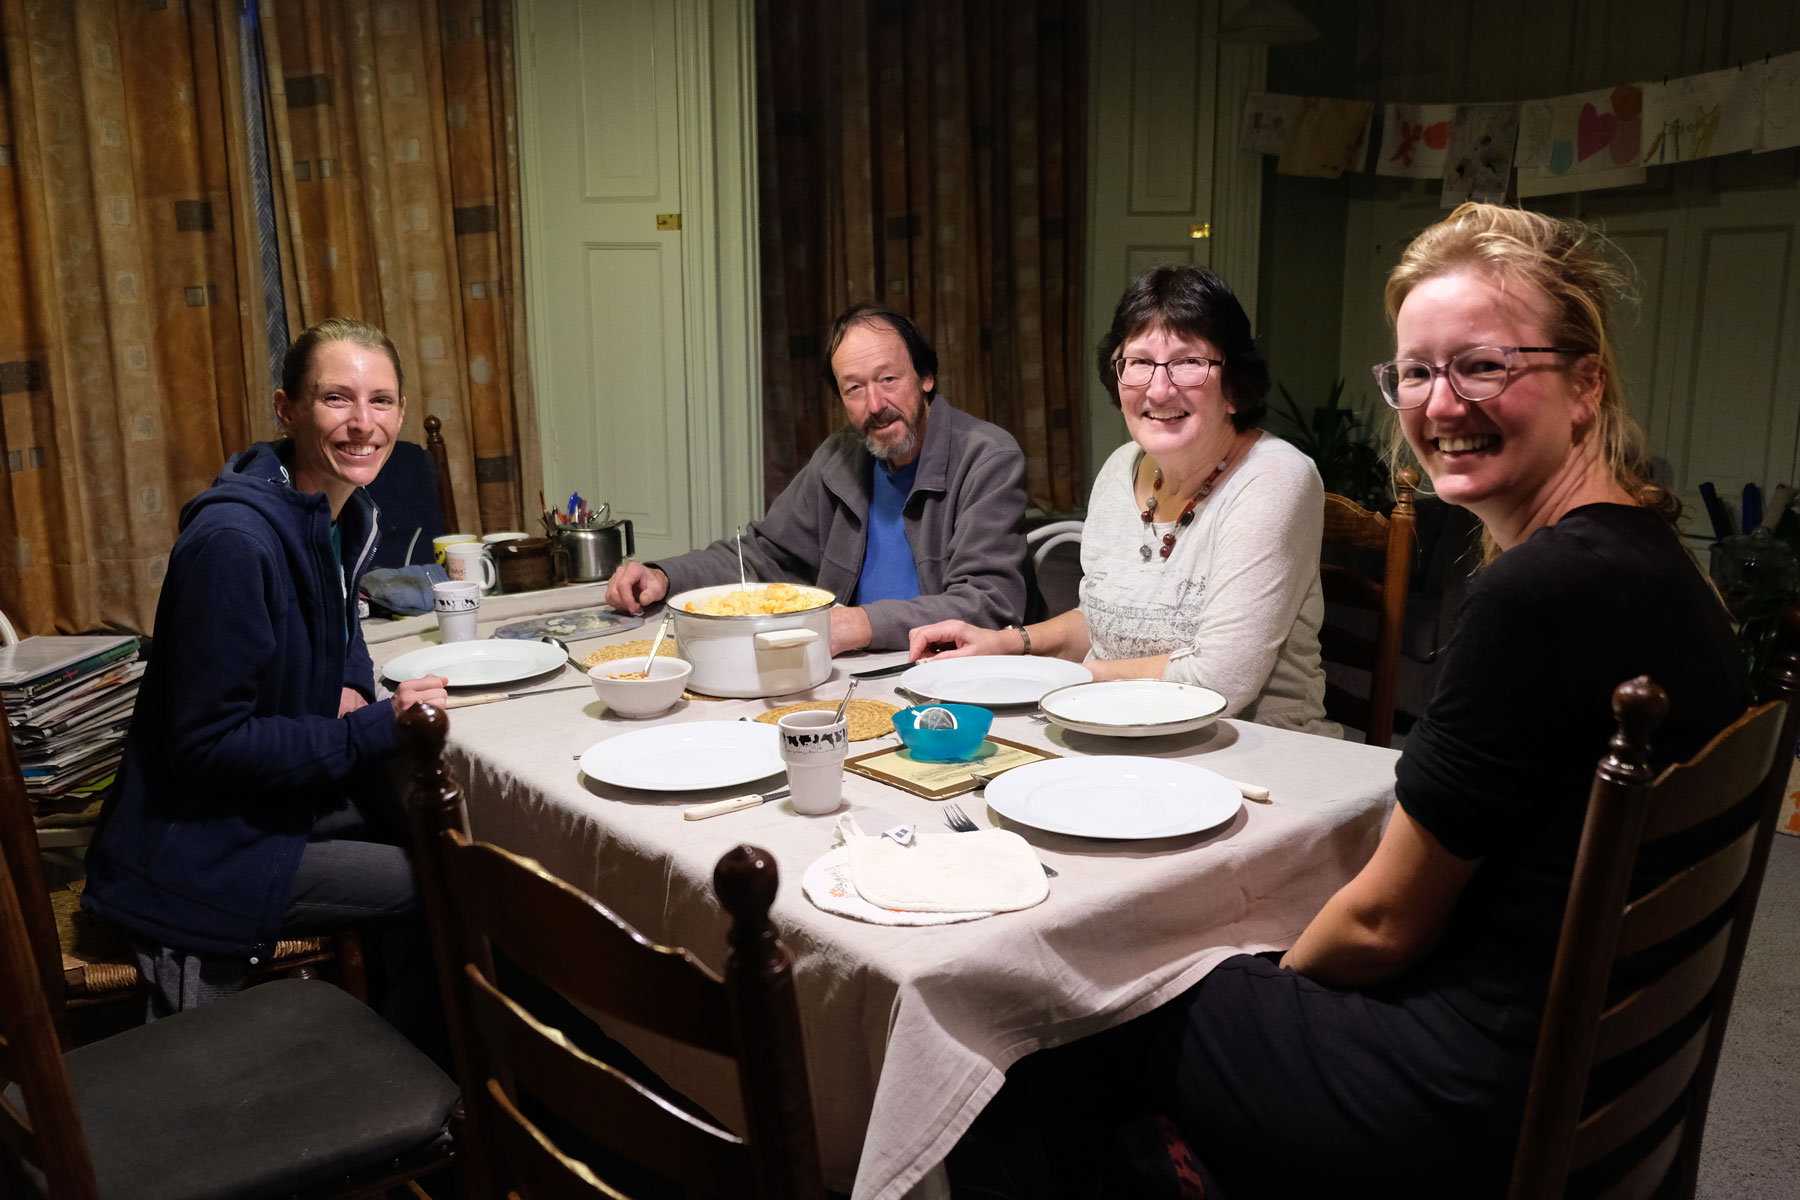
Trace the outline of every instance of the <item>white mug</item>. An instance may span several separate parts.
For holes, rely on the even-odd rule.
[[[847,722],[830,710],[808,710],[782,716],[777,722],[781,756],[787,767],[794,810],[805,815],[823,815],[835,810],[841,805],[843,770],[848,744]]]
[[[456,533],[443,535],[433,539],[434,558],[441,566],[446,560],[446,550],[451,545],[479,541],[476,535]]]
[[[492,591],[497,582],[496,566],[491,554],[480,541],[472,541],[451,544],[445,548],[445,570],[451,581],[472,580],[478,583],[483,594]]]
[[[453,580],[433,584],[434,607],[445,643],[474,640],[481,601],[479,584],[466,580]]]

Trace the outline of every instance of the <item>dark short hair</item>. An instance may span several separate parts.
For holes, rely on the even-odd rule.
[[[1236,407],[1231,421],[1238,432],[1261,426],[1271,382],[1268,367],[1255,344],[1248,318],[1234,293],[1220,277],[1204,267],[1160,266],[1143,272],[1127,287],[1116,309],[1111,326],[1098,345],[1096,358],[1100,379],[1117,407],[1120,403],[1117,378],[1112,362],[1120,347],[1130,338],[1156,328],[1210,342],[1224,358],[1221,385],[1226,398]]]
[[[342,341],[384,353],[394,367],[398,393],[404,395],[403,374],[398,354],[392,342],[382,330],[355,318],[333,317],[321,321],[308,328],[293,341],[284,357],[282,371],[282,388],[290,400],[302,400],[301,391],[317,351],[324,345]]]
[[[936,376],[938,368],[937,355],[913,321],[904,314],[872,301],[864,301],[852,305],[836,318],[830,331],[825,348],[822,375],[835,394],[840,393],[832,363],[833,358],[851,327],[861,324],[884,324],[899,336],[906,345],[914,371],[922,379]],[[924,389],[928,397],[935,392],[935,377],[932,387]]]

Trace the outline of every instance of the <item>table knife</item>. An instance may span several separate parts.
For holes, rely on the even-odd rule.
[[[850,673],[850,678],[860,680],[882,678],[902,673],[920,664],[910,662],[904,662],[883,667],[871,669],[866,671]]]
[[[684,812],[684,819],[690,821],[701,820],[738,811],[759,805],[765,802],[785,798],[789,793],[789,788],[785,786],[763,793],[753,793],[688,808]]]
[[[494,703],[520,697],[544,694],[568,690],[587,689],[593,685],[585,680],[580,683],[507,692],[451,696],[444,707],[451,709]]]

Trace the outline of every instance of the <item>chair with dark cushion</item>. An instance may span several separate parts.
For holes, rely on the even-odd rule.
[[[401,717],[401,738],[416,768],[407,800],[416,839],[418,876],[429,916],[459,1074],[469,1101],[459,1153],[471,1195],[529,1194],[537,1200],[622,1194],[594,1183],[611,1163],[585,1150],[587,1144],[709,1196],[821,1200],[824,1192],[789,953],[767,919],[778,879],[768,852],[742,845],[721,858],[713,880],[730,916],[729,951],[722,980],[682,949],[654,945],[590,897],[544,871],[537,863],[467,837],[461,789],[442,762],[449,721],[441,711],[422,703]],[[543,1011],[532,1011],[531,991],[496,974],[497,959],[599,1016],[735,1060],[748,1129],[741,1137],[668,1095],[658,1080],[634,1078],[628,1064],[603,1062],[587,1053]]]
[[[6,856],[0,855],[0,1164],[0,1196],[47,1196],[53,1200],[188,1200],[301,1196],[373,1196],[445,1164],[453,1153],[448,1126],[459,1095],[453,1082],[370,1009],[335,987],[315,981],[283,980],[64,1053],[20,902],[20,888]]]
[[[1693,1196],[1709,1097],[1746,943],[1800,730],[1800,611],[1785,613],[1783,643],[1764,681],[1763,700],[1692,759],[1654,777],[1647,766],[1650,735],[1667,711],[1667,696],[1645,676],[1619,686],[1613,698],[1620,729],[1596,772],[1542,1025],[1510,1192],[1513,1200],[1561,1196],[1572,1172],[1588,1169],[1582,1186],[1603,1187],[1609,1200]],[[1660,884],[1636,892],[1633,875],[1641,846],[1672,838],[1695,839],[1701,832],[1716,849]]]

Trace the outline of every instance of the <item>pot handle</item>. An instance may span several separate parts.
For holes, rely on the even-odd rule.
[[[818,631],[811,629],[789,629],[764,632],[753,635],[754,644],[758,650],[786,649],[809,645],[817,640],[819,636]]]
[[[624,519],[619,522],[624,527],[625,535],[625,553],[627,557],[635,556],[635,540],[633,522],[629,519]]]

